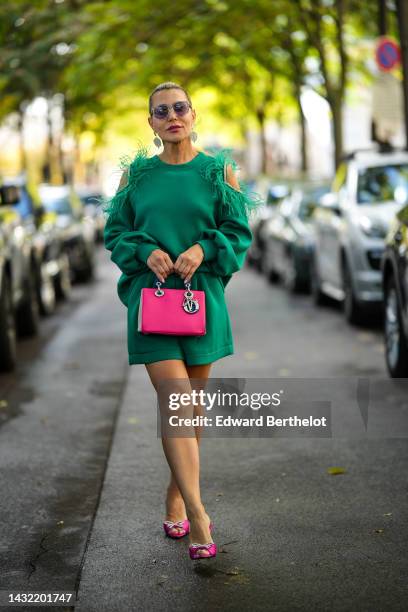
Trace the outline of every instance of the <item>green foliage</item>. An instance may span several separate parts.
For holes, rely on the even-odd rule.
[[[341,100],[349,78],[351,61],[353,79],[360,73],[369,78],[364,50],[358,52],[360,38],[376,38],[376,3],[362,3],[355,0],[217,0],[181,0],[172,4],[127,0],[88,1],[84,0],[38,0],[34,2],[11,0],[0,7],[0,118],[36,96],[64,92],[67,125],[77,133],[89,128],[102,138],[113,116],[133,110],[146,110],[146,99],[151,90],[161,81],[174,80],[188,87],[190,93],[208,87],[220,92],[214,110],[227,120],[240,121],[243,134],[248,123],[260,121],[261,117],[278,117],[281,122],[293,118],[301,86],[307,84],[334,104]]]

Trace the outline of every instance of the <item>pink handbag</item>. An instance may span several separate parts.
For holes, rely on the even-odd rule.
[[[145,334],[188,335],[197,336],[206,335],[205,291],[201,290],[190,290],[190,283],[185,283],[186,289],[161,289],[161,282],[156,280],[157,289],[151,288],[142,288],[140,298],[138,314],[138,331]]]

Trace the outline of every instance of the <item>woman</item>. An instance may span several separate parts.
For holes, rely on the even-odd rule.
[[[161,156],[148,157],[146,149],[140,145],[134,159],[122,158],[121,166],[124,171],[118,191],[104,208],[108,214],[104,234],[105,245],[122,274],[118,282],[118,295],[128,310],[128,340],[129,364],[144,363],[155,390],[162,379],[184,379],[188,385],[191,378],[206,381],[213,361],[234,353],[230,322],[225,302],[224,290],[232,275],[242,267],[252,236],[248,223],[248,215],[261,201],[257,194],[249,194],[235,176],[236,164],[226,149],[211,155],[192,146],[198,135],[192,130],[196,115],[188,93],[176,83],[168,82],[156,87],[149,97],[149,124],[155,134],[155,144],[164,148]],[[199,445],[200,433],[198,427],[193,437],[178,438],[162,436],[163,447],[171,472],[166,501],[166,519],[163,525],[167,535],[176,539],[190,534],[189,554],[192,559],[216,556],[216,546],[211,537],[212,524],[201,499],[199,483]],[[156,279],[170,288],[185,288],[184,283],[190,282],[192,291],[199,289],[206,291],[206,334],[202,336],[173,336],[161,334],[147,335],[137,331],[137,318],[141,289],[153,286]]]

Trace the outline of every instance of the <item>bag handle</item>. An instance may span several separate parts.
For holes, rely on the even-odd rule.
[[[157,276],[155,276],[155,279],[153,284],[157,287],[157,289],[155,293],[156,296],[160,296],[164,295],[164,291],[161,287],[162,283],[163,284]],[[185,287],[186,291],[186,297],[190,298],[194,295],[191,289],[191,282],[187,282],[184,280]]]

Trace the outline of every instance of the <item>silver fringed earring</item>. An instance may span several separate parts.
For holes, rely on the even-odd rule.
[[[192,142],[195,142],[196,141],[198,136],[196,131],[193,130],[190,135]]]
[[[159,148],[161,147],[162,143],[160,138],[156,135],[155,136],[155,137],[153,141],[156,147]]]

